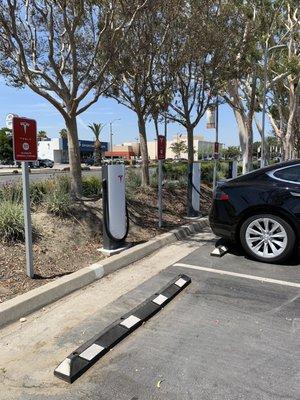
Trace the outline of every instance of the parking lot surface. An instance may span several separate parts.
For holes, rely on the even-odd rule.
[[[24,400],[47,399],[156,400],[227,400],[243,399],[247,400],[286,399],[299,399],[300,388],[299,381],[300,287],[299,260],[295,259],[287,265],[270,265],[251,261],[236,249],[221,258],[214,258],[208,255],[214,246],[214,240],[205,241],[194,239],[192,251],[186,256],[170,265],[106,306],[97,317],[87,320],[81,328],[87,337],[91,337],[123,313],[135,306],[159,289],[178,273],[188,274],[192,279],[192,284],[161,311],[102,358],[72,385],[51,376],[40,382],[31,380],[32,375],[38,376],[33,365],[29,366],[20,382],[2,378],[2,382],[5,386],[5,399],[16,398]],[[66,356],[71,345],[76,349],[76,340],[81,331],[71,328],[57,338],[57,344],[61,349],[66,348]],[[9,388],[14,395],[8,397]],[[42,350],[36,352],[40,358]]]

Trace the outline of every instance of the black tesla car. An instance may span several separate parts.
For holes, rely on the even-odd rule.
[[[260,261],[269,262],[281,262],[297,252],[300,245],[300,160],[295,160],[262,168],[226,182],[217,187],[210,215],[210,224],[213,231],[217,236],[240,242],[246,252],[252,257]]]

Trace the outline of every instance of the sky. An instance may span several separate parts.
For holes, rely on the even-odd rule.
[[[19,89],[7,86],[4,82],[0,80],[0,127],[4,127],[6,115],[11,113],[30,118],[36,119],[38,130],[45,130],[50,138],[58,137],[60,129],[64,128],[64,122],[58,111],[48,102],[40,96],[31,91],[29,88]],[[109,123],[113,120],[113,144],[120,144],[126,142],[136,141],[138,137],[137,119],[135,113],[124,106],[119,104],[114,99],[101,98],[96,104],[92,106],[78,117],[78,123],[79,139],[93,140],[93,135],[88,125],[92,123],[99,123],[106,124],[102,132],[101,141],[109,141]],[[234,146],[239,145],[238,132],[236,122],[232,110],[227,104],[220,105],[219,114],[219,142],[223,143],[227,146]],[[207,141],[214,141],[215,135],[215,129],[206,129],[206,119],[204,116],[194,131],[194,135],[203,135]],[[168,123],[168,138],[178,134],[185,134],[184,128],[180,125],[176,123]],[[155,136],[154,124],[150,122],[147,126],[147,130],[148,140],[153,140]],[[258,140],[260,135],[255,131],[254,136],[254,140]],[[163,128],[161,125],[161,132],[163,135]]]

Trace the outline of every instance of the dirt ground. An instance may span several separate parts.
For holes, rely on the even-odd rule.
[[[84,201],[76,204],[70,216],[63,219],[50,215],[43,210],[36,210],[31,217],[38,231],[38,236],[34,242],[34,266],[36,275],[34,279],[27,278],[25,270],[25,248],[23,243],[16,243],[12,245],[0,244],[0,302],[2,302],[41,285],[87,266],[104,258],[98,250],[101,246],[102,236],[102,203],[100,199]],[[163,218],[164,225],[162,229],[158,228],[157,196],[156,189],[150,188],[144,189],[140,188],[134,195],[127,197],[130,223],[130,229],[127,241],[136,244],[146,241],[155,236],[185,223],[186,209],[186,189],[178,189],[172,190],[164,189],[163,198],[164,207]],[[202,215],[207,215],[210,207],[212,195],[208,187],[202,186],[201,207]]]

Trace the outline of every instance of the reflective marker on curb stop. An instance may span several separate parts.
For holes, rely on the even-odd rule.
[[[171,281],[159,291],[138,306],[116,321],[108,327],[81,346],[60,363],[54,371],[54,375],[70,383],[74,382],[80,376],[117,344],[136,329],[159,311],[187,286],[191,283],[191,278],[186,275],[181,274]]]

